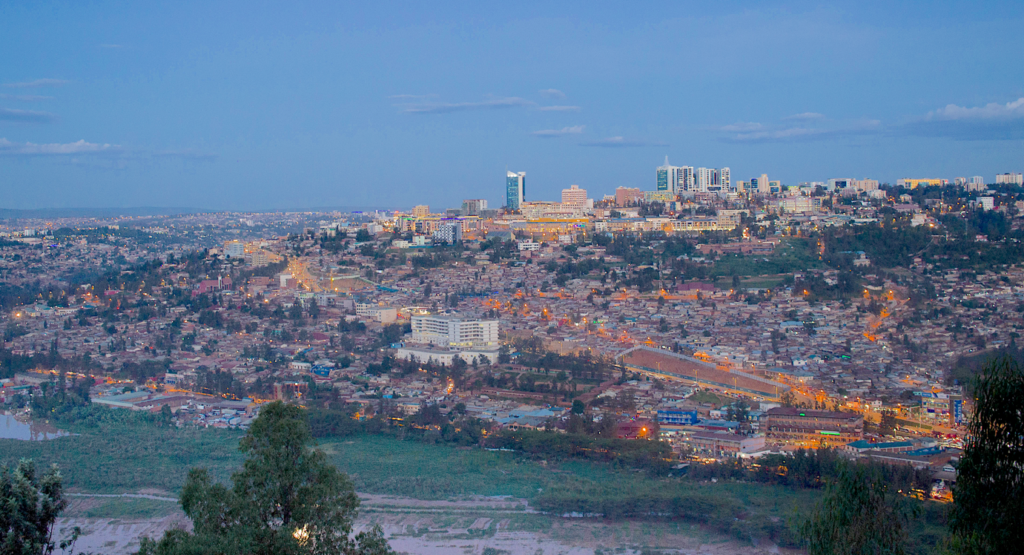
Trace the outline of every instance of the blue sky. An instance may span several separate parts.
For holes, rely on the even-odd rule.
[[[527,172],[527,200],[554,200],[562,188],[578,183],[598,198],[619,186],[654,187],[655,169],[668,155],[672,164],[731,168],[734,181],[762,174],[792,184],[838,177],[872,178],[986,176],[1024,168],[1024,2],[695,3],[685,2],[455,2],[442,3],[224,2],[8,2],[0,5],[0,208],[161,206],[251,210],[351,206],[405,207],[423,203],[435,208],[458,206],[463,198],[483,198],[501,206],[505,169]]]

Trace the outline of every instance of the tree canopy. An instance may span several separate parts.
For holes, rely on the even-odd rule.
[[[307,554],[382,555],[392,553],[379,526],[352,537],[352,525],[359,503],[350,478],[328,463],[324,454],[313,447],[313,440],[304,410],[298,407],[277,402],[264,405],[238,448],[248,456],[242,468],[232,476],[232,489],[213,482],[206,469],[192,469],[180,497],[182,508],[195,525],[192,534],[182,530],[168,531],[159,542],[146,540],[138,553],[148,555],[209,554],[238,555]]]
[[[973,390],[976,400],[969,428],[969,437],[958,466],[958,478],[953,490],[954,503],[950,515],[951,544],[955,552],[967,554],[991,554],[1016,552],[1024,543],[1024,413],[1020,403],[1024,396],[1024,371],[1010,356],[1003,356],[989,363],[975,379]]]

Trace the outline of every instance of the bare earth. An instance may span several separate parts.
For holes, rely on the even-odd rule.
[[[566,519],[542,515],[531,510],[525,500],[508,498],[473,498],[443,501],[428,501],[388,496],[361,494],[362,503],[356,533],[379,523],[397,553],[434,555],[449,554],[480,555],[515,555],[638,555],[645,551],[662,554],[701,555],[777,554],[781,551],[772,544],[755,546],[709,533],[696,526],[658,521],[607,522],[593,519]],[[158,538],[169,528],[190,528],[190,523],[166,492],[148,491],[128,496],[92,496],[84,493],[74,497],[67,518],[59,519],[57,537],[64,537],[76,525],[84,532],[74,550],[118,555],[131,553],[138,548],[140,537]],[[138,499],[147,499],[149,514],[143,517],[99,518],[89,516],[99,510],[116,513],[120,504],[124,504],[123,515],[138,514],[131,504]]]

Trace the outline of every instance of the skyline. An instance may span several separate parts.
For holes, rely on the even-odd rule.
[[[247,4],[220,2],[210,5],[145,6],[50,4],[0,8],[0,46],[12,55],[0,73],[0,209],[180,206],[217,210],[247,210],[357,206],[458,206],[464,198],[485,198],[495,207],[503,204],[505,167],[529,174],[528,200],[556,199],[560,190],[576,183],[598,198],[620,186],[653,190],[656,169],[667,155],[674,165],[731,167],[734,182],[766,174],[787,184],[841,177],[870,178],[892,183],[904,177],[986,176],[1024,170],[1024,87],[1019,56],[1024,8],[1013,3],[838,7],[794,1],[769,10],[750,4],[706,8],[691,4],[575,7],[542,5],[354,7],[303,3],[285,8],[247,9]]]

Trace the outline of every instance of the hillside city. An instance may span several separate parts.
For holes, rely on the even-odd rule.
[[[469,199],[458,208],[354,213],[227,213],[5,221],[1,234],[5,365],[18,371],[0,388],[0,402],[15,410],[56,377],[86,378],[90,403],[132,410],[170,410],[177,425],[245,429],[267,400],[357,407],[353,419],[386,414],[398,425],[411,425],[424,409],[480,418],[492,431],[526,429],[574,431],[582,414],[618,438],[666,440],[682,464],[758,457],[802,448],[835,447],[852,457],[868,457],[931,471],[934,498],[947,498],[970,409],[957,370],[977,352],[1014,346],[1024,325],[1024,192],[1021,173],[1000,175],[988,186],[983,179],[904,179],[893,185],[847,178],[787,187],[764,176],[733,184],[728,171],[665,165],[651,191],[621,188],[597,201],[576,184],[564,190],[560,202],[526,201],[525,173],[508,172],[505,207],[488,209],[487,200]]]

